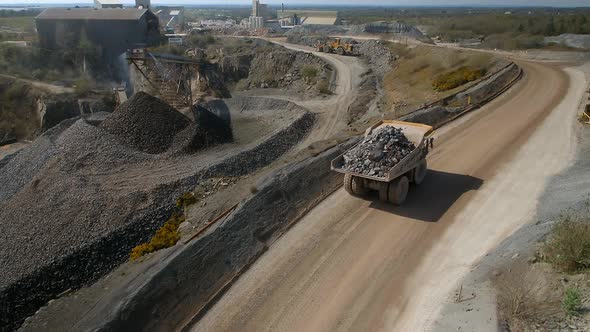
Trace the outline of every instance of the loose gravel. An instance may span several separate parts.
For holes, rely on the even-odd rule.
[[[371,176],[386,177],[388,171],[395,166],[404,158],[412,152],[416,147],[404,134],[402,129],[399,129],[392,126],[386,126],[377,130],[352,149],[344,154],[344,169],[353,172]]]
[[[155,154],[164,152],[170,147],[175,135],[188,126],[190,122],[188,118],[163,101],[144,92],[139,92],[124,103],[110,116],[99,126],[119,138],[125,144],[145,152]]]

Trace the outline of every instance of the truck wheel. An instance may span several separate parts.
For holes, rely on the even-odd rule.
[[[414,170],[414,182],[415,184],[420,185],[423,181],[426,175],[427,171],[427,164],[426,160],[423,160]]]
[[[354,195],[352,188],[352,178],[353,178],[351,174],[345,174],[344,176],[344,180],[343,184],[344,188],[350,195]]]
[[[408,193],[409,185],[409,179],[405,176],[401,176],[390,183],[389,186],[388,195],[389,201],[395,205],[400,205],[404,203],[406,199]]]
[[[341,47],[337,49],[337,54],[340,55],[344,55],[345,52],[343,48],[342,49]]]
[[[328,46],[324,46],[323,51],[326,53],[331,53],[331,48]]]
[[[352,176],[351,184],[351,188],[353,193],[358,196],[362,196],[367,194],[367,190],[364,188],[363,179],[355,176]]]
[[[363,185],[362,179],[358,177],[353,176],[350,174],[345,174],[344,179],[344,186],[346,191],[350,194],[354,196],[360,196],[365,195],[367,191],[366,190]]]
[[[379,200],[383,202],[387,202],[388,200],[388,193],[389,183],[385,182],[381,182],[380,184],[378,194],[379,192]]]

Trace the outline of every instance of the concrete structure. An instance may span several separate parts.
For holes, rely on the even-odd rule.
[[[98,9],[109,8],[123,8],[123,4],[118,0],[94,0],[94,7]]]
[[[263,28],[264,26],[264,17],[263,15],[268,11],[267,9],[267,5],[262,4],[261,5],[259,0],[253,0],[252,7],[252,15],[249,17],[248,22],[249,27],[254,29]]]
[[[41,47],[49,49],[60,48],[70,48],[78,46],[82,38],[86,39],[101,51],[102,55],[109,58],[117,57],[128,49],[157,42],[160,37],[158,18],[147,9],[104,9],[82,8],[48,8],[39,15],[35,19]]]
[[[333,25],[337,22],[338,12],[336,11],[308,10],[286,10],[282,9],[277,12],[277,17],[279,17],[279,20],[285,22],[284,26],[285,25]]]
[[[135,7],[141,9],[150,9],[151,7],[151,0],[135,0]]]
[[[249,19],[249,27],[252,28],[256,29],[263,28],[264,26],[264,18],[262,17],[258,17],[250,16]]]

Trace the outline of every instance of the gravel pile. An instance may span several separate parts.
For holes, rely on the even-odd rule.
[[[230,122],[222,119],[215,114],[209,111],[201,106],[197,105],[192,110],[195,120],[195,122],[186,127],[183,131],[176,136],[172,145],[174,146],[173,150],[185,153],[190,153],[213,146],[218,144],[231,142],[234,139]]]
[[[175,135],[179,133],[190,124],[190,120],[163,101],[144,92],[139,92],[124,103],[99,126],[112,134],[119,137],[123,143],[145,152],[153,154],[161,153],[165,151],[170,147]]]
[[[562,34],[562,35],[551,37],[545,37],[544,42],[545,40],[545,44],[552,43],[562,44],[569,47],[584,49],[590,49],[590,35],[574,34]]]
[[[390,33],[401,35],[407,37],[418,39],[422,39],[426,37],[414,26],[402,23],[394,22],[390,23],[382,22],[375,22],[371,23],[351,26],[349,32],[350,35],[362,34],[367,33],[377,33],[392,34]]]
[[[414,144],[405,136],[402,130],[391,126],[386,126],[374,132],[360,143],[344,155],[344,169],[353,172],[372,176],[385,177],[388,171],[396,165],[416,148]]]
[[[391,69],[391,65],[395,59],[389,48],[386,47],[382,41],[376,40],[367,40],[359,43],[355,46],[357,51],[367,62],[372,70],[377,76],[381,78],[387,74]]]

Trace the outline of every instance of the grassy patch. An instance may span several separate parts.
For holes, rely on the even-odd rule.
[[[35,25],[34,16],[25,16],[23,17],[0,17],[0,26],[4,27],[8,27],[16,29],[20,29],[26,31],[34,31]]]
[[[562,302],[562,308],[567,316],[575,316],[579,314],[582,308],[582,301],[580,291],[577,287],[570,287],[565,290]]]
[[[553,265],[556,269],[570,273],[583,270],[587,270],[590,266],[590,220],[586,219],[575,218],[568,216],[563,216],[554,226],[550,234],[548,239],[542,247],[541,251],[544,259]]]
[[[308,79],[313,79],[317,77],[319,71],[315,66],[305,65],[302,68],[302,74],[303,78]]]
[[[450,90],[465,84],[469,82],[474,81],[482,77],[486,74],[486,70],[483,68],[461,67],[456,70],[440,75],[434,80],[433,84],[433,88],[437,91],[445,91]]]
[[[487,71],[492,71],[499,66],[501,62],[490,54],[461,50],[424,46],[406,45],[398,43],[384,43],[397,58],[393,65],[393,69],[383,77],[383,86],[385,94],[386,109],[394,108],[397,116],[402,116],[407,112],[425,103],[446,97],[457,91],[453,89],[444,91],[433,90],[433,84],[436,78],[443,74],[455,71],[463,67],[474,68],[481,68]]]

